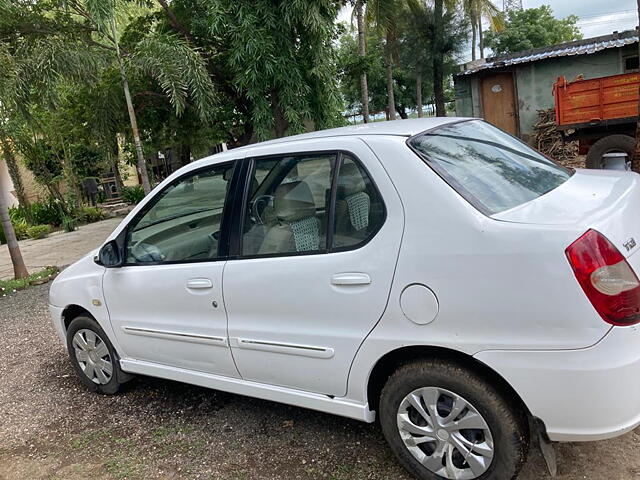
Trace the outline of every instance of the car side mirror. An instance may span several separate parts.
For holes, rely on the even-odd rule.
[[[102,246],[94,260],[96,264],[103,266],[107,268],[117,268],[122,266],[123,262],[121,251],[116,241],[114,239]]]

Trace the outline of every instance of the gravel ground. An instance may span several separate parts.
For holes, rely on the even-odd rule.
[[[325,414],[157,379],[139,378],[129,383],[121,394],[110,397],[87,393],[73,374],[65,352],[49,323],[46,302],[48,285],[41,285],[0,300],[0,480],[65,479],[319,479],[408,479],[387,448],[378,427]],[[640,429],[619,438],[604,442],[558,445],[559,479],[640,479]],[[548,479],[540,454],[534,448],[520,477],[524,480]]]

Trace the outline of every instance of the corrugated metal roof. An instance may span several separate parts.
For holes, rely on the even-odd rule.
[[[457,75],[469,75],[484,70],[537,61],[549,58],[589,54],[612,48],[618,48],[638,42],[638,33],[634,30],[630,30],[624,32],[570,42],[553,46],[534,49],[503,56],[486,59],[485,63],[473,62],[463,65],[464,70]]]

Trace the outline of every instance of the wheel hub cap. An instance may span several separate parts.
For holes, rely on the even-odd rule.
[[[93,382],[101,385],[106,384],[111,380],[113,373],[113,366],[108,347],[101,337],[93,331],[88,329],[82,329],[75,333],[72,342],[77,363],[85,375]]]
[[[475,407],[462,397],[445,389],[434,387],[426,387],[415,390],[405,397],[400,404],[397,415],[397,425],[400,436],[406,447],[417,460],[430,471],[444,478],[454,480],[469,480],[477,478],[486,472],[491,464],[494,454],[493,438],[485,420]]]

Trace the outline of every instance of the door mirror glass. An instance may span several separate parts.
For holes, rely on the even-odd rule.
[[[106,244],[100,249],[96,258],[95,259],[96,263],[103,266],[107,268],[114,268],[122,266],[122,257],[121,252],[115,240],[112,240]]]

